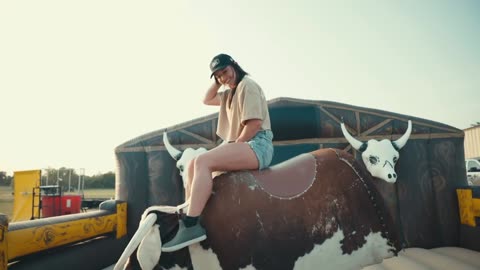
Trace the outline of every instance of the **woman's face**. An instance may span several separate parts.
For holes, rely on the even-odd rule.
[[[234,88],[236,85],[236,73],[234,68],[230,65],[223,69],[219,70],[214,73],[215,78],[219,81],[218,82],[224,85],[228,85],[230,88]]]

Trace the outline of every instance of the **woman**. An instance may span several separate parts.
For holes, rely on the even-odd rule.
[[[169,242],[163,245],[162,251],[167,252],[175,251],[189,245],[206,239],[205,231],[198,220],[212,192],[212,172],[217,171],[227,171],[261,169],[267,168],[272,159],[273,151],[271,126],[267,103],[263,92],[259,85],[253,80],[248,75],[229,55],[219,54],[213,58],[210,64],[210,68],[215,80],[206,93],[203,104],[209,105],[220,106],[217,130],[217,134],[228,144],[223,144],[195,158],[189,165],[189,177],[186,192],[186,199],[190,198],[190,205],[186,216],[179,221],[179,229],[175,237]],[[225,85],[226,90],[219,92],[221,85]]]

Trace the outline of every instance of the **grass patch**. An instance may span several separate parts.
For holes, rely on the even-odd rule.
[[[0,213],[6,214],[9,217],[11,217],[13,212],[13,197],[12,193],[13,191],[11,187],[9,186],[0,186]]]
[[[84,198],[89,199],[114,199],[115,195],[115,190],[113,189],[85,189],[84,192]],[[64,194],[70,194],[75,195],[79,193],[72,192],[68,192]]]

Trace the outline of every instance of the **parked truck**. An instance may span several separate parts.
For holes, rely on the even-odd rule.
[[[476,159],[466,159],[465,164],[466,162],[467,177],[468,183],[471,185],[480,185],[480,161]]]

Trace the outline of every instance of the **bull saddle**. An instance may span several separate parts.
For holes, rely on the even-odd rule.
[[[288,199],[288,198],[298,197],[308,190],[312,185],[315,179],[316,169],[316,158],[310,153],[304,153],[278,164],[263,170],[257,171],[250,171],[253,176],[256,180],[258,185],[266,192],[275,197]]]

